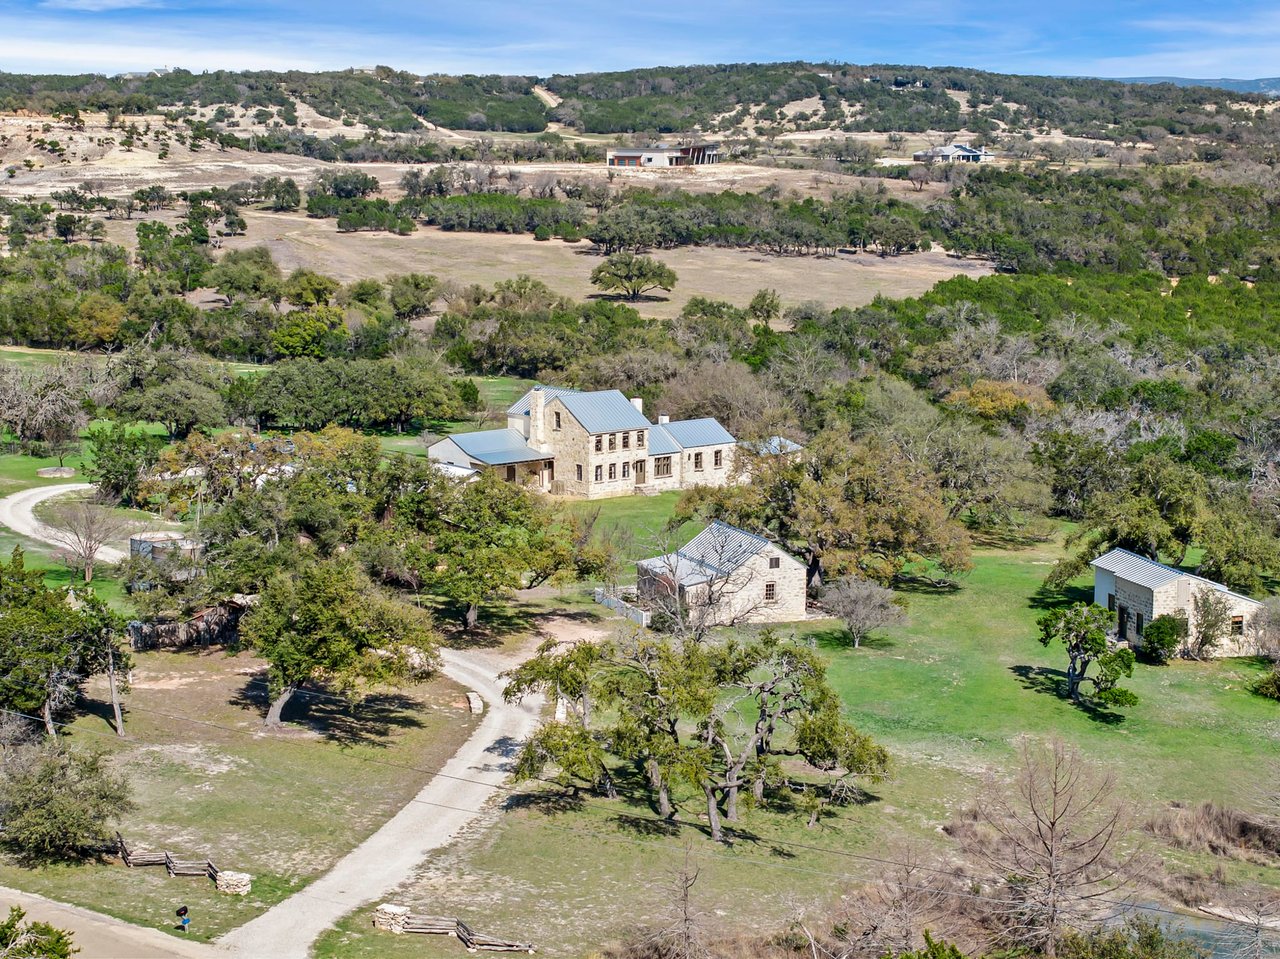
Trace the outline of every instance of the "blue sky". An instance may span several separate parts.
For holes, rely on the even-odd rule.
[[[965,65],[1005,72],[1115,76],[1267,77],[1280,75],[1280,3],[1238,0],[1208,3],[1185,0],[1061,0],[1055,4],[1025,0],[736,0],[522,0],[0,0],[0,70],[15,72],[118,72],[167,65],[193,69],[322,69],[382,63],[417,72],[553,73],[692,63],[797,59]]]

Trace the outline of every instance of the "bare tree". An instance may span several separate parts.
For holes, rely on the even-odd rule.
[[[1002,912],[1004,935],[1013,943],[1038,949],[1053,959],[1062,932],[1081,928],[1099,902],[1125,885],[1125,871],[1130,862],[1116,860],[1116,841],[1126,832],[1128,820],[1124,807],[1114,800],[1114,778],[1090,768],[1076,750],[1056,740],[1046,750],[1024,739],[1021,745],[1021,768],[1012,793],[985,798],[978,811],[979,820],[990,830],[991,842],[975,842],[975,851],[991,869],[1002,887],[997,908]]]
[[[70,499],[56,505],[51,513],[54,536],[67,551],[73,568],[82,569],[85,584],[92,581],[96,556],[106,544],[128,530],[130,524],[128,520],[113,510],[117,502],[104,497]]]
[[[903,623],[906,619],[904,611],[893,591],[870,581],[850,577],[836,581],[822,591],[821,604],[843,623],[851,636],[855,648],[859,648],[861,643],[873,630]]]
[[[683,863],[673,876],[669,886],[668,909],[670,916],[668,924],[647,936],[643,944],[643,955],[648,959],[709,959],[711,953],[706,944],[700,917],[693,905],[692,891],[700,876],[700,869],[693,859],[690,847],[686,843]]]
[[[1226,903],[1233,923],[1226,934],[1228,954],[1235,959],[1273,959],[1280,956],[1280,892],[1260,886],[1249,886],[1237,891]]]

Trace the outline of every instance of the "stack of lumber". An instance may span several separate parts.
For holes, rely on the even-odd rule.
[[[414,916],[408,907],[385,903],[375,908],[373,919],[373,926],[398,934],[408,933],[456,936],[469,952],[485,951],[502,952],[524,952],[532,954],[536,951],[531,944],[512,941],[477,933],[462,920],[448,917],[428,916]]]
[[[470,951],[519,952],[534,953],[534,947],[530,944],[501,939],[474,932],[461,920],[457,920],[457,935],[461,943]]]

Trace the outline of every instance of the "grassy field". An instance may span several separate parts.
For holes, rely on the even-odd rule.
[[[139,809],[125,817],[120,830],[134,846],[169,850],[182,859],[210,858],[221,867],[254,874],[254,894],[244,898],[218,895],[207,880],[167,878],[164,869],[126,869],[118,863],[28,869],[0,860],[0,883],[82,905],[143,925],[167,928],[175,900],[187,902],[197,918],[193,934],[207,939],[242,923],[321,873],[404,804],[468,735],[478,720],[467,711],[464,689],[441,678],[411,690],[375,694],[354,708],[332,698],[309,698],[285,714],[295,725],[280,734],[263,735],[260,730],[266,702],[261,660],[216,651],[139,653],[127,704],[127,739],[112,736],[103,702],[69,728],[70,741],[113,751],[133,784]],[[95,685],[89,694],[101,697],[105,691]]]
[[[419,879],[393,898],[425,913],[459,915],[478,929],[535,942],[547,955],[582,955],[631,924],[663,921],[670,876],[689,848],[702,871],[695,894],[697,907],[711,923],[751,916],[757,929],[781,922],[798,908],[828,901],[877,868],[849,855],[880,856],[904,843],[951,849],[939,828],[981,795],[990,776],[1008,777],[1018,736],[1061,737],[1077,745],[1089,759],[1115,771],[1122,793],[1143,814],[1171,800],[1194,802],[1211,799],[1246,807],[1255,803],[1280,746],[1280,707],[1247,691],[1263,667],[1251,659],[1140,668],[1130,684],[1143,701],[1123,715],[1090,715],[1056,695],[1064,656],[1037,643],[1035,621],[1046,606],[1076,598],[1041,594],[1039,586],[1059,547],[1053,543],[1022,549],[983,549],[959,591],[909,590],[910,622],[853,651],[840,643],[840,631],[828,620],[803,625],[829,661],[830,675],[853,721],[892,750],[893,776],[875,788],[866,804],[843,811],[813,831],[793,816],[757,810],[747,814],[743,837],[727,849],[706,840],[696,797],[684,796],[681,830],[620,819],[619,813],[652,814],[641,801],[575,803],[547,792],[515,795],[486,831],[428,860]],[[449,945],[376,933],[362,914],[352,916],[322,942],[318,955],[332,959],[449,955]],[[1185,868],[1207,873],[1215,863],[1183,852],[1173,858]],[[1261,876],[1280,885],[1280,875]]]

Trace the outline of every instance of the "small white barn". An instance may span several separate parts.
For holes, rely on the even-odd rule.
[[[792,622],[804,619],[806,611],[806,570],[804,564],[765,538],[716,521],[680,550],[637,562],[637,596],[640,606],[658,610],[675,601],[691,616],[703,618],[707,624]]]
[[[995,154],[989,151],[984,147],[973,147],[967,144],[953,144],[913,152],[913,160],[917,162],[930,163],[936,162],[945,163],[981,163],[995,159]]]
[[[1092,561],[1095,578],[1093,602],[1116,613],[1118,638],[1140,648],[1144,628],[1156,617],[1180,612],[1186,616],[1191,630],[1195,629],[1195,595],[1206,590],[1215,590],[1227,601],[1231,617],[1230,633],[1213,652],[1219,656],[1254,654],[1253,620],[1264,607],[1258,601],[1231,591],[1221,584],[1154,561],[1130,551],[1116,548]]]

